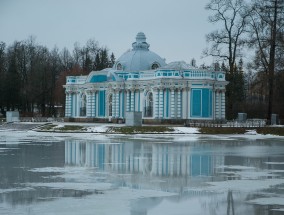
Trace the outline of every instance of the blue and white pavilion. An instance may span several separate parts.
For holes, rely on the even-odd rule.
[[[221,120],[225,119],[225,87],[228,82],[225,79],[225,75],[223,71],[215,71],[214,68],[210,69],[203,69],[197,68],[194,64],[190,65],[183,61],[166,64],[164,59],[155,53],[149,50],[149,45],[146,41],[145,33],[139,32],[136,37],[136,41],[132,45],[132,50],[126,52],[118,59],[112,68],[108,68],[100,71],[93,71],[87,76],[68,76],[66,85],[64,85],[66,94],[65,115],[67,121],[106,121],[120,119],[124,119],[126,112],[131,112],[135,111],[142,112],[142,117],[145,123],[165,122],[174,123],[192,119],[197,120]]]

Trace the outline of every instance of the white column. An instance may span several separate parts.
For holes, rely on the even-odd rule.
[[[87,102],[86,107],[86,115],[87,117],[91,117],[92,113],[91,115],[92,109],[91,94],[91,92],[87,92],[86,95],[86,104]]]
[[[175,118],[176,117],[175,114],[176,116],[175,111],[175,93],[174,88],[172,88],[170,89],[171,93],[170,91],[171,95],[170,102],[170,110],[171,118]]]
[[[96,108],[97,103],[96,101],[97,97],[97,93],[95,90],[93,93],[93,109],[92,114],[93,112],[92,116],[95,117],[98,115],[96,113],[97,107]]]
[[[80,117],[80,95],[79,91],[76,95],[75,93],[76,99],[76,112],[75,116]]]
[[[154,93],[153,97],[155,98],[153,98],[154,104],[154,108],[153,112],[154,110],[154,116],[152,117],[157,118],[159,118],[159,93],[158,89],[154,89]]]
[[[221,119],[225,119],[225,93],[223,90],[221,93]]]
[[[164,91],[165,90],[161,89],[159,91],[159,118],[163,118],[164,114]]]
[[[134,107],[135,102],[134,98],[135,100],[135,96],[134,96],[135,94],[135,90],[131,90],[131,102],[130,106],[131,104],[130,111],[135,111],[134,109],[135,105]]]
[[[77,94],[78,96],[77,92],[73,93],[72,94],[72,102],[71,107],[72,105],[71,115],[72,117],[76,117],[77,115],[77,107],[78,109],[77,104]]]
[[[68,92],[66,92],[65,108],[65,117],[71,117],[71,107],[72,109],[71,104],[72,106],[71,102],[71,98],[72,94]]]
[[[219,111],[220,111],[219,108],[219,93],[217,90],[214,92],[215,96],[215,105],[214,103],[215,107],[215,119],[219,119],[220,118]]]
[[[187,102],[186,100],[187,104],[186,106],[187,108],[186,107],[187,111],[186,109],[187,113],[186,115],[188,120],[190,117],[190,110],[191,102],[190,97],[191,99],[191,93],[190,95],[191,91],[191,90],[188,86],[187,91]]]
[[[180,89],[178,89],[177,98],[177,118],[181,118],[181,93]]]
[[[143,112],[143,101],[144,101],[143,97],[143,93],[141,92],[144,92],[140,89],[139,88],[138,93],[137,98],[138,96],[137,101],[137,111]]]
[[[129,95],[130,97],[129,93],[130,95],[129,90],[126,90],[126,112],[129,112],[130,110]]]
[[[118,117],[120,116],[119,109],[120,104],[119,97],[119,90],[118,90],[114,93],[116,94],[115,98],[115,102],[116,108],[115,107],[116,111],[115,116]]]
[[[216,95],[214,87],[212,90],[212,117],[214,121],[216,118],[215,110],[216,106]]]
[[[114,91],[111,91],[112,99],[111,101],[109,100],[107,107],[108,108],[108,112],[109,112],[109,108],[110,102],[112,102],[112,115],[110,116],[114,117],[115,117],[116,108],[115,101],[116,101],[115,97],[116,95]],[[109,117],[110,115],[110,113],[108,113]]]

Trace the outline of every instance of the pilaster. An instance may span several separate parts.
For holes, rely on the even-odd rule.
[[[129,112],[130,110],[130,98],[129,100],[130,95],[130,91],[128,90],[126,90],[126,112]]]
[[[91,91],[88,90],[86,93],[86,104],[87,102],[86,107],[86,115],[87,117],[91,117],[92,113],[92,101],[91,103],[92,99],[92,95]]]
[[[130,97],[131,102],[130,107],[130,111],[135,111],[134,107],[135,109],[135,90],[132,89],[131,92],[131,99]]]
[[[93,104],[92,113],[92,117],[96,117],[97,115],[97,108],[98,110],[97,105],[97,91],[94,91],[93,94]]]
[[[72,96],[71,92],[66,92],[65,105],[65,117],[71,117],[72,112],[71,114],[72,107],[71,104],[72,106],[71,102],[72,100]]]
[[[177,118],[181,118],[181,91],[182,90],[178,89],[177,96]]]
[[[173,88],[171,88],[170,91],[171,96],[170,101],[170,110],[171,118],[174,119],[176,115],[175,110],[175,89]]]
[[[225,91],[221,91],[221,119],[225,119]]]
[[[115,96],[116,97],[115,91],[112,90],[111,93],[112,98],[111,102],[109,99],[108,104],[108,106],[109,108],[110,103],[111,105],[111,112],[112,112],[110,116],[110,113],[108,113],[109,116],[114,117],[115,117],[116,110],[116,106],[115,104],[116,100]],[[108,107],[108,112],[109,111],[110,107],[109,109]],[[110,99],[110,96],[109,97]]]
[[[159,92],[157,88],[155,88],[154,91],[154,99],[153,97],[154,105],[154,116],[152,117],[156,118],[159,118]]]
[[[159,118],[164,118],[164,90],[165,89],[161,88],[159,90]]]
[[[116,108],[115,117],[119,117],[120,116],[119,109],[120,105],[119,96],[119,90],[116,90],[115,93],[115,106],[116,106],[115,110]]]

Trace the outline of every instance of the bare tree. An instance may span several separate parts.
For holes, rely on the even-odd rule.
[[[256,47],[256,51],[255,64],[257,69],[264,72],[267,78],[268,95],[268,99],[267,116],[268,122],[270,122],[273,107],[274,87],[275,75],[275,71],[282,68],[276,60],[277,53],[283,52],[283,46],[281,46],[281,39],[283,35],[284,17],[283,6],[284,8],[284,0],[274,0],[268,1],[254,0],[252,6],[252,12],[250,15],[250,37],[249,43],[250,47]]]
[[[238,70],[237,63],[241,58],[241,49],[245,43],[245,34],[249,11],[246,4],[243,0],[212,0],[206,5],[206,9],[213,13],[213,15],[209,16],[209,22],[216,25],[220,28],[210,33],[206,36],[207,41],[211,47],[204,50],[205,56],[213,56],[224,62],[222,68],[226,73],[226,79],[230,82],[226,87],[226,110],[228,118],[233,118],[238,109],[236,104],[243,99],[242,97],[244,85],[240,88],[240,79],[243,80],[243,72]]]
[[[214,13],[209,18],[209,22],[220,25],[222,28],[212,32],[206,36],[207,42],[212,46],[208,49],[204,50],[204,54],[207,56],[213,56],[226,61],[228,63],[230,72],[233,72],[237,58],[240,54],[240,49],[244,44],[244,33],[246,29],[247,25],[248,13],[247,7],[243,0],[211,0],[209,4],[206,5],[206,9]]]

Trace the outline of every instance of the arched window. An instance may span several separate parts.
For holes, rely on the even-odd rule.
[[[118,63],[116,67],[117,70],[122,70],[122,66],[121,63]]]
[[[145,105],[144,110],[144,117],[153,117],[153,96],[152,92],[149,92],[146,97]]]
[[[86,116],[86,96],[87,95],[83,94],[82,93],[81,98],[80,112],[80,116]]]
[[[109,98],[109,116],[112,116],[112,95],[110,95]]]
[[[152,70],[155,70],[161,66],[157,63],[153,63],[151,67]]]

